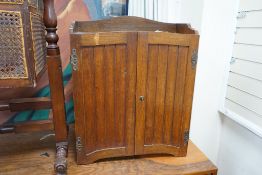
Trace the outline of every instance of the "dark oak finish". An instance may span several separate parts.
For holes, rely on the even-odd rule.
[[[55,13],[54,4],[54,0],[44,0],[44,23],[47,31],[46,36],[46,40],[48,44],[47,47],[47,57],[48,75],[49,79],[51,96],[53,117],[54,126],[56,142],[57,152],[57,158],[55,164],[55,168],[58,173],[65,173],[67,168],[66,156],[67,154],[67,131],[65,107],[64,100],[65,102],[63,83],[62,74],[62,70],[60,54],[59,46],[57,44],[59,38],[56,33],[57,29],[57,17]]]
[[[76,119],[77,157],[78,164],[90,163],[103,158],[123,156],[166,153],[176,156],[185,156],[187,152],[189,128],[191,113],[195,74],[196,69],[194,62],[198,47],[199,34],[184,24],[167,24],[134,17],[119,17],[113,19],[89,22],[76,22],[71,33],[71,49],[77,51],[72,64],[76,66],[73,72],[75,113]]]
[[[25,122],[17,123],[13,125],[8,125],[0,126],[0,134],[15,133],[17,134],[22,133],[29,133],[43,131],[47,131],[52,130],[54,129],[53,122],[52,120],[43,120],[39,121],[35,121]]]
[[[138,72],[137,88],[136,119],[136,150],[135,154],[169,153],[175,156],[185,156],[186,152],[187,144],[185,140],[189,131],[189,124],[191,113],[191,109],[194,85],[194,81],[195,69],[192,65],[192,56],[194,51],[197,51],[198,35],[187,35],[168,33],[139,32],[138,35],[138,52],[137,56],[138,62],[137,66]],[[145,103],[138,100],[140,96],[145,96]]]
[[[28,122],[24,123],[19,123],[12,126],[0,126],[0,133],[8,133],[12,132],[16,133],[27,132],[32,132],[44,130],[55,130],[55,136],[57,152],[55,167],[56,171],[61,174],[66,173],[67,165],[66,159],[67,151],[67,133],[68,133],[67,129],[65,107],[64,100],[65,102],[64,91],[62,76],[62,71],[60,53],[59,47],[57,44],[59,38],[56,33],[57,29],[57,18],[55,13],[54,4],[54,0],[43,0],[44,6],[44,11],[43,16],[46,29],[47,53],[46,60],[47,64],[49,81],[51,94],[51,99],[47,98],[36,98],[14,99],[9,100],[0,103],[0,110],[9,110],[14,112],[19,111],[31,110],[48,109],[52,109],[53,115],[53,120]],[[32,7],[27,2],[36,2],[38,5],[38,1],[22,1],[26,3],[23,4],[23,8],[31,9]],[[10,1],[6,7],[11,8],[15,7],[20,8],[20,6],[16,5]],[[18,81],[19,86],[24,86],[26,85],[21,83],[24,81]],[[29,75],[34,74],[31,69],[28,68]],[[24,22],[30,23],[27,18],[23,17]],[[29,46],[25,48],[29,50],[33,48]],[[34,85],[35,87],[35,79],[32,79]],[[28,25],[24,25],[24,29],[28,27]],[[31,60],[31,62],[27,60],[29,64],[33,64]],[[43,37],[44,45],[45,47],[45,41]],[[15,79],[10,82],[14,83]],[[43,23],[42,19],[39,23]],[[28,32],[30,31],[26,30]]]
[[[51,102],[50,98],[46,97],[40,97],[38,98],[34,98],[16,99],[12,99],[8,101],[1,102],[0,105],[0,111],[4,111],[9,110],[13,112],[23,111],[28,110],[32,110],[47,109],[51,109]]]
[[[187,24],[173,24],[158,22],[151,20],[141,18],[137,17],[117,17],[117,20],[114,18],[109,19],[105,20],[92,21],[84,22],[76,22],[74,27],[73,32],[102,32],[123,31],[158,31],[164,31],[174,33],[192,34],[196,34],[197,32],[189,27]]]
[[[217,169],[211,161],[190,141],[188,145],[188,153],[186,157],[177,157],[160,155],[156,157],[152,156],[143,157],[139,156],[120,159],[110,159],[106,161],[102,161],[98,163],[80,166],[76,164],[75,157],[75,139],[73,130],[70,130],[68,158],[69,165],[68,166],[68,174],[71,175],[114,175],[114,174],[121,175],[132,175],[136,174],[153,175],[217,175]],[[47,175],[54,174],[54,170],[52,168],[55,155],[56,154],[53,148],[55,141],[54,137],[49,137],[43,140],[39,140],[51,132],[39,132],[41,133],[15,135],[11,137],[7,135],[0,135],[0,172],[5,175],[36,174]],[[49,157],[44,156],[44,153],[48,153]]]
[[[99,159],[108,157],[108,155],[115,156],[120,156],[131,155],[134,151],[134,104],[135,100],[136,66],[135,54],[136,46],[136,39],[137,35],[134,33],[129,33],[124,35],[126,43],[115,45],[110,45],[94,47],[87,45],[78,54],[82,54],[84,59],[79,59],[78,67],[78,71],[73,73],[74,85],[74,97],[75,108],[80,110],[75,110],[76,118],[76,123],[82,123],[81,125],[76,124],[77,138],[81,138],[81,144],[85,145],[85,150],[83,154],[82,149],[78,150],[77,160],[79,163],[94,162],[99,156]],[[79,39],[72,40],[72,45],[74,44]],[[86,159],[84,154],[88,154],[88,158]],[[112,38],[111,34],[106,36]],[[115,38],[119,38],[116,34]]]

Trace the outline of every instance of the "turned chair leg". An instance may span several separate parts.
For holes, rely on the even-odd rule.
[[[67,166],[66,156],[67,156],[68,143],[67,139],[68,133],[66,122],[65,103],[64,91],[62,75],[62,70],[60,52],[59,47],[57,44],[59,38],[56,32],[57,30],[57,17],[55,13],[54,4],[54,0],[44,0],[44,23],[47,31],[46,38],[47,44],[48,42],[47,49],[47,58],[48,74],[50,87],[52,106],[54,127],[55,131],[56,147],[57,151],[56,155],[56,159],[54,167],[56,172],[60,175],[62,174],[66,174]]]

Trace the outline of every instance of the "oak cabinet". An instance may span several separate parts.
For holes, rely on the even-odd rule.
[[[71,47],[72,51],[71,62],[73,70],[73,91],[74,95],[77,160],[79,164],[91,163],[97,160],[112,157],[165,153],[177,156],[186,156],[194,85],[197,57],[198,41],[199,35],[186,24],[166,24],[135,17],[120,17],[106,20],[87,22],[76,22],[71,32]]]

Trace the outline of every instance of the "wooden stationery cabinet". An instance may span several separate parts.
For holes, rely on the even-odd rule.
[[[75,123],[77,158],[79,164],[91,163],[97,160],[112,157],[165,153],[177,156],[185,156],[187,151],[194,84],[197,59],[198,42],[199,38],[198,33],[185,24],[168,24],[135,17],[119,17],[106,20],[86,22],[75,22],[71,32],[71,47],[72,51],[71,62],[73,70],[73,77],[75,113]]]

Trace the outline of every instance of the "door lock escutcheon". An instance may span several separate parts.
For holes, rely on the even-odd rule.
[[[142,103],[143,102],[145,98],[144,96],[140,96],[139,99]]]

